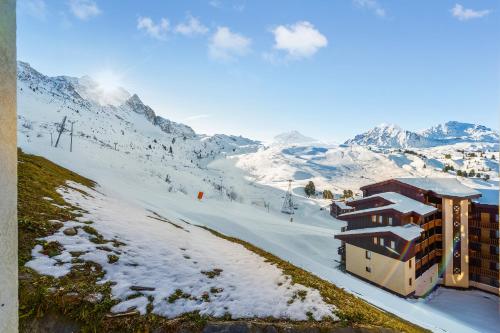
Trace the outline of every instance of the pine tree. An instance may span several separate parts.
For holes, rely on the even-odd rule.
[[[316,194],[314,193],[316,192],[314,183],[311,181],[309,181],[307,185],[306,184],[304,191],[305,189],[305,193],[309,198],[312,195]]]
[[[169,153],[173,155],[172,145],[171,147],[170,145],[169,149]]]

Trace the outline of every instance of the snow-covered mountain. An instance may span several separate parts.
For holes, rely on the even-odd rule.
[[[444,124],[437,125],[418,133],[403,129],[396,125],[381,124],[364,133],[356,135],[353,139],[346,140],[345,144],[352,145],[358,145],[373,146],[389,148],[415,148],[434,147],[444,145],[467,142],[474,143],[499,143],[499,134],[487,127],[482,125],[471,124],[451,121]]]
[[[347,140],[344,144],[353,145],[351,144],[362,145],[369,145],[381,147],[403,148],[408,147],[425,147],[432,144],[428,138],[413,132],[403,129],[397,125],[387,124],[382,124],[364,133],[356,135],[353,139]]]
[[[293,131],[282,133],[280,134],[275,136],[274,139],[273,143],[276,144],[283,145],[304,144],[312,143],[317,141],[316,139],[309,137],[306,136],[295,130],[291,130]]]
[[[42,125],[47,129],[55,133],[56,122],[60,122],[65,114],[72,121],[78,121],[78,118],[88,117],[90,121],[82,122],[77,126],[81,134],[96,139],[112,147],[115,142],[120,143],[120,138],[115,138],[117,132],[122,137],[128,134],[139,133],[142,139],[147,136],[150,129],[139,126],[142,122],[146,121],[166,134],[170,141],[175,138],[191,139],[191,146],[193,153],[185,157],[191,160],[193,156],[199,159],[210,156],[212,159],[221,152],[232,153],[239,152],[240,146],[244,152],[257,149],[260,143],[246,138],[223,135],[206,136],[196,134],[192,128],[184,124],[175,122],[157,115],[153,109],[143,103],[137,94],[132,95],[121,87],[119,96],[113,93],[113,103],[102,104],[107,99],[102,92],[96,90],[96,83],[88,76],[77,78],[65,76],[50,77],[42,74],[24,62],[18,62],[18,88],[20,95],[20,105],[27,108],[21,108],[19,112],[21,123],[28,123],[34,120],[52,120]],[[27,110],[35,108],[39,104],[38,112],[44,109],[51,109],[42,114],[38,114],[33,117],[24,117]],[[88,127],[86,132],[81,126]],[[113,126],[120,127],[119,131]],[[51,104],[53,108],[46,108]],[[135,114],[140,117],[131,117]]]
[[[499,134],[490,128],[482,125],[458,122],[456,121],[451,121],[437,125],[423,131],[420,134],[425,137],[443,144],[448,144],[460,142],[483,142],[498,143],[500,138]]]

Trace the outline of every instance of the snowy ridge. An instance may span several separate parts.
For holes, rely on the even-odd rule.
[[[475,124],[456,122],[458,121],[450,121],[443,124],[436,125],[419,133],[423,136],[446,144],[450,144],[460,142],[483,142],[498,143],[500,138],[499,134],[486,126]]]
[[[381,124],[362,134],[357,135],[352,139],[346,141],[345,144],[352,145],[352,144],[361,145],[371,145],[381,147],[403,148],[410,147],[425,147],[431,145],[428,139],[416,133],[405,130],[396,125]]]
[[[347,140],[344,144],[353,145],[365,145],[390,148],[418,148],[433,147],[467,142],[476,143],[499,143],[499,134],[487,127],[482,125],[470,124],[451,121],[444,124],[437,125],[418,133],[406,130],[396,125],[392,125],[382,124],[364,133],[357,135],[352,139]]]

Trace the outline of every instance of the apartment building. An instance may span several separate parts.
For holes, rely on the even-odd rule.
[[[423,296],[438,285],[457,288],[477,288],[499,295],[499,256],[498,191],[472,189],[452,178],[396,178],[362,187],[364,197],[343,203],[340,211],[338,203],[332,203],[332,211],[338,212],[336,218],[345,221],[348,225],[334,237],[342,241],[339,253],[347,271],[363,279],[403,296]]]

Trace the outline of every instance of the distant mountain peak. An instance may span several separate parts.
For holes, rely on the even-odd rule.
[[[459,142],[479,142],[498,143],[499,139],[498,133],[483,125],[474,124],[455,121],[448,121],[448,122],[434,126],[419,132],[414,132],[403,129],[397,125],[391,124],[381,124],[364,133],[356,135],[353,139],[347,140],[344,144],[371,145],[381,147],[397,148],[420,147],[428,147],[458,143]]]
[[[282,133],[274,137],[274,143],[279,144],[302,144],[315,142],[319,141],[315,139],[304,135],[300,133],[300,132],[296,130],[292,130],[292,131]]]

